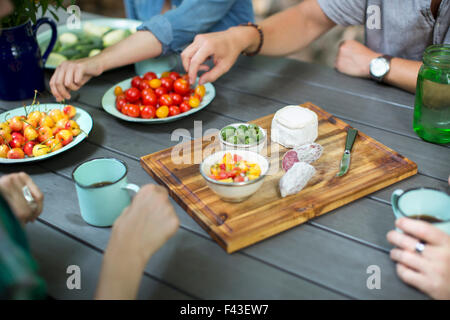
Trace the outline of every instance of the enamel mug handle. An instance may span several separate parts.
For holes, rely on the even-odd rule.
[[[135,184],[128,184],[123,187],[122,188],[122,189],[131,191],[135,193],[138,193],[140,189],[140,187]]]
[[[403,190],[399,189],[398,189],[394,191],[391,196],[391,204],[393,208],[394,214],[398,217],[400,216],[399,211],[398,205],[398,201],[400,197],[404,192]]]

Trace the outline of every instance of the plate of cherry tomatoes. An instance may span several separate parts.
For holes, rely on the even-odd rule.
[[[63,152],[75,146],[85,139],[93,127],[93,121],[90,115],[84,110],[71,105],[57,104],[39,104],[17,108],[0,114],[0,163],[7,164],[29,162],[43,160]]]
[[[174,121],[192,114],[199,111],[207,106],[215,98],[215,89],[213,85],[209,83],[200,86],[190,87],[187,75],[181,75],[176,72],[165,72],[161,74],[157,74],[152,72],[147,72],[142,77],[138,76],[120,82],[107,90],[102,99],[102,105],[105,111],[116,117],[127,121],[147,123],[164,123]]]

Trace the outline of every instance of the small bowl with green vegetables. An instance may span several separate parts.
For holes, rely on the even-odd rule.
[[[246,150],[260,153],[264,149],[267,139],[267,135],[265,130],[259,126],[254,124],[242,123],[235,123],[227,126],[221,129],[219,133],[219,137],[222,150]]]

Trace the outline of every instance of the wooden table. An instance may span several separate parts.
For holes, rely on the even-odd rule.
[[[393,190],[422,186],[444,188],[450,171],[450,148],[425,142],[418,138],[412,129],[414,96],[401,90],[365,80],[348,77],[326,67],[282,58],[242,57],[230,71],[215,83],[217,94],[213,102],[205,109],[180,121],[161,125],[142,125],[121,121],[104,112],[101,106],[101,99],[105,91],[115,83],[135,75],[132,66],[107,72],[82,88],[71,103],[88,111],[94,119],[94,128],[88,139],[75,148],[49,160],[20,166],[1,165],[1,175],[23,170],[29,173],[45,194],[44,212],[36,222],[27,226],[30,242],[51,296],[63,299],[93,298],[104,251],[108,242],[111,229],[88,226],[81,218],[71,172],[77,164],[94,157],[114,157],[125,161],[129,167],[129,180],[140,185],[154,182],[139,164],[139,157],[179,143],[171,140],[171,133],[178,128],[186,128],[193,139],[194,121],[202,121],[203,130],[214,128],[219,129],[232,122],[247,121],[272,113],[286,105],[310,101],[414,161],[418,164],[419,174],[239,252],[229,255],[172,200],[181,222],[180,229],[168,243],[152,257],[146,268],[139,294],[143,299],[425,299],[425,295],[406,285],[397,277],[394,264],[389,257],[391,246],[386,239],[386,233],[393,228],[394,218],[390,203],[390,196]],[[81,269],[81,290],[69,290],[66,285],[67,275],[66,270],[69,265],[78,265]],[[367,270],[373,264],[381,269],[381,289],[368,289],[366,282],[370,275]],[[22,102],[0,102],[2,111],[22,105]],[[41,103],[55,101],[47,94],[40,98]]]

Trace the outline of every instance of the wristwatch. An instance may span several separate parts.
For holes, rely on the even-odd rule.
[[[370,63],[370,75],[372,79],[378,82],[383,82],[384,77],[385,77],[390,70],[390,63],[392,58],[393,57],[388,55],[384,55],[373,59]]]

